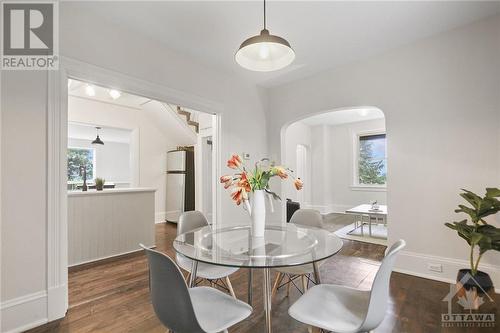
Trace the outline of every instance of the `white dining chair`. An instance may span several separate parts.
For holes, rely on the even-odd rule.
[[[235,298],[236,298],[229,276],[239,270],[237,269],[239,268],[219,266],[199,262],[197,267],[196,278],[206,279],[212,286],[218,286],[226,290]],[[204,215],[198,211],[189,211],[181,214],[177,226],[177,235],[194,230],[195,229],[209,225]],[[188,273],[186,280],[188,282],[191,272],[192,264],[192,260],[178,253],[176,255],[176,261],[179,266]]]
[[[295,266],[278,268],[276,269],[278,273],[275,280],[272,291],[272,296],[274,296],[279,288],[286,286],[287,290],[287,297],[289,294],[290,286],[293,285],[298,291],[302,293],[306,291],[308,287],[309,281],[313,281],[310,276],[314,271],[313,264],[307,264],[305,265]],[[323,228],[323,218],[319,211],[311,209],[300,209],[295,211],[291,218],[289,223],[307,227]],[[296,286],[295,281],[301,279],[302,291]],[[316,265],[320,266],[324,261],[321,261]],[[317,284],[317,281],[313,282]]]
[[[290,316],[303,323],[320,329],[340,333],[347,333],[368,332],[379,326],[385,315],[388,306],[390,278],[397,254],[406,244],[404,240],[399,240],[391,246],[382,262],[373,282],[372,289],[367,291],[336,285],[320,284],[311,288],[294,303],[289,309]]]
[[[188,288],[180,270],[173,260],[164,254],[148,248],[141,244],[141,246],[146,252],[149,264],[149,273],[150,291],[153,308],[158,318],[171,332],[182,333],[207,333],[226,332],[229,327],[247,318],[252,312],[252,307],[214,288],[208,287],[200,287]]]

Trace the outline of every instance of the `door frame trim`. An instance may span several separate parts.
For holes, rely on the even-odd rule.
[[[216,174],[220,176],[221,164],[221,151],[222,143],[221,132],[223,105],[217,102],[118,72],[110,70],[70,58],[60,57],[60,71],[48,71],[47,108],[47,239],[47,320],[51,321],[64,317],[68,308],[68,236],[67,232],[68,222],[67,216],[66,157],[68,110],[68,79],[76,79],[102,86],[115,87],[122,91],[160,101],[174,104],[216,115],[214,142],[216,163]],[[221,187],[216,187],[214,202],[214,221],[220,221],[221,213]]]

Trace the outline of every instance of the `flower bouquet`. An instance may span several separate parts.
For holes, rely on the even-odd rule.
[[[269,182],[272,177],[278,177],[283,180],[289,179],[293,181],[294,185],[297,190],[301,190],[303,186],[303,182],[299,177],[295,177],[293,170],[275,164],[266,157],[255,163],[254,168],[251,170],[244,164],[240,156],[235,154],[227,162],[227,167],[239,171],[232,175],[225,175],[220,178],[220,182],[223,184],[225,189],[232,189],[231,196],[238,206],[243,203],[252,220],[252,235],[256,237],[260,237],[264,236],[265,224],[265,197],[268,197],[271,207],[273,210],[272,200],[282,200],[274,191],[270,191]]]

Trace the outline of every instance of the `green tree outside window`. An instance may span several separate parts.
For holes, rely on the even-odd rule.
[[[372,185],[385,185],[387,172],[386,163],[386,134],[379,134],[375,135],[359,136],[358,177],[359,184]]]
[[[83,178],[80,174],[80,166],[85,166],[87,171],[87,180],[92,180],[94,177],[94,149],[80,148],[68,148],[67,153],[67,176],[69,182],[83,182]]]

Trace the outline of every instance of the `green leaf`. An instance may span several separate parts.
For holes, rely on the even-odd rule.
[[[473,221],[477,219],[477,215],[475,210],[466,206],[462,205],[458,205],[459,209],[456,209],[455,211],[456,213],[463,212],[469,215]]]
[[[460,196],[470,203],[474,208],[478,209],[479,205],[480,206],[482,200],[483,199],[474,193],[465,189],[461,189],[465,192],[463,193],[461,193]]]
[[[273,199],[278,200],[282,201],[281,200],[281,197],[274,192],[270,191],[267,187],[265,190],[265,191],[270,194],[272,195]]]
[[[482,225],[477,228],[477,233],[482,235],[481,239],[477,243],[480,249],[480,255],[490,250],[500,251],[500,228],[497,228],[491,225]]]
[[[491,198],[496,198],[500,197],[500,189],[498,188],[486,188],[486,197]]]
[[[471,245],[471,235],[474,230],[473,226],[467,224],[467,220],[463,220],[459,222],[447,223],[445,223],[446,226],[452,229],[457,231],[458,235],[465,240],[466,240],[469,245]]]
[[[481,241],[484,236],[483,234],[477,232],[473,232],[469,235],[471,236],[470,239],[471,245],[473,245],[473,246],[477,244]]]

